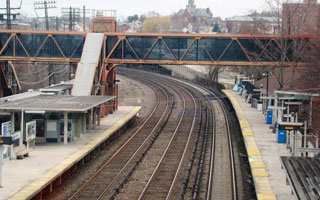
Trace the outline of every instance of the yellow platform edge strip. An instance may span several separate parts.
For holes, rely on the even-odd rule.
[[[31,198],[34,195],[41,191],[44,187],[46,185],[53,181],[60,176],[63,172],[71,167],[78,162],[86,155],[102,142],[108,138],[130,120],[141,110],[141,106],[133,107],[130,112],[125,116],[110,127],[98,136],[99,140],[95,139],[90,142],[72,154],[67,158],[49,170],[38,178],[27,185],[21,190],[8,199],[10,200],[23,200]]]
[[[249,158],[251,168],[255,185],[258,200],[275,200],[277,199],[275,195],[272,190],[268,176],[268,172],[265,171],[265,165],[262,160],[260,151],[257,147],[255,140],[253,137],[254,133],[252,132],[250,124],[245,116],[244,112],[239,104],[235,99],[229,90],[221,90],[227,97],[230,101],[234,108],[241,128]],[[262,171],[259,171],[259,167]]]

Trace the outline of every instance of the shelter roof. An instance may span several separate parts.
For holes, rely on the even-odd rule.
[[[57,95],[37,94],[39,95],[28,96],[25,98],[13,99],[9,99],[1,100],[0,105],[0,111],[12,112],[15,111],[17,112],[22,110],[27,111],[33,111],[56,112],[86,112],[91,109],[95,107],[106,103],[116,98],[113,96],[79,96],[61,95]]]

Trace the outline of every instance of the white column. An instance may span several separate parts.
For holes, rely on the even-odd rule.
[[[3,187],[2,182],[2,173],[3,169],[2,171],[3,163],[3,145],[0,145],[0,156],[1,154],[0,159],[0,188],[2,188]]]
[[[75,127],[76,131],[76,137],[79,138],[80,138],[81,133],[82,129],[81,130],[82,125],[81,121],[82,123],[82,119],[81,116],[82,118],[81,114],[76,113],[78,114],[74,115],[76,116],[75,118],[76,122],[75,120],[76,128]]]
[[[93,110],[91,109],[89,113],[89,118],[88,122],[89,120],[88,127],[88,131],[90,132],[91,131],[92,119]]]
[[[11,133],[15,132],[15,112],[12,112],[11,115]],[[10,145],[11,150],[10,153],[11,151],[10,158],[10,159],[14,159],[13,145]],[[1,188],[1,183],[0,186]],[[2,155],[1,153],[0,155]]]
[[[97,120],[97,112],[96,108],[93,108],[92,110],[93,120],[93,124],[92,122],[93,126],[93,130],[94,129],[96,128]]]
[[[15,132],[15,112],[12,112],[11,115],[11,131],[12,133]]]
[[[64,112],[64,145],[67,145],[68,139],[68,113],[66,112]]]
[[[82,117],[82,133],[85,134],[86,134],[86,113],[84,113]]]
[[[24,131],[24,110],[22,110],[21,113],[21,123],[20,128],[21,134],[20,132],[19,146],[22,146],[23,145]]]
[[[98,114],[97,119],[98,117],[97,125],[100,126],[101,116],[101,108],[100,106],[97,110],[97,116]]]

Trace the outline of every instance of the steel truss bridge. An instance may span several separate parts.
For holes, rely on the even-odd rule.
[[[103,43],[100,51],[99,60],[97,60],[96,73],[92,88],[92,94],[111,95],[116,95],[115,72],[115,66],[119,64],[131,63],[142,64],[196,65],[229,66],[306,66],[306,63],[298,57],[294,51],[298,43],[300,50],[308,47],[308,41],[314,37],[305,35],[283,37],[272,35],[236,35],[222,34],[218,35],[210,34],[166,34],[136,33],[137,34],[108,32],[103,34]],[[14,67],[14,61],[33,62],[50,62],[79,63],[84,49],[87,33],[81,32],[30,31],[16,30],[0,30],[0,71],[1,85],[0,97],[18,93],[21,89]],[[7,88],[2,86],[7,84]]]
[[[283,37],[271,35],[232,35],[224,34],[220,35],[206,34],[152,34],[104,33],[105,38],[102,51],[103,63],[113,64],[132,63],[144,64],[201,65],[228,66],[285,66],[302,65],[301,61],[295,57],[293,52],[294,42],[307,43],[313,36],[293,36]],[[76,32],[58,32],[36,31],[9,31],[5,30],[0,32],[0,61],[29,61],[38,62],[42,61],[49,62],[79,62],[80,60],[86,36],[86,33]]]

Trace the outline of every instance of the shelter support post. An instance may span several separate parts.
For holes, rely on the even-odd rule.
[[[85,112],[82,116],[82,134],[86,134],[86,114]]]
[[[101,116],[101,107],[98,107],[97,110],[97,119],[98,117],[97,125],[100,126]]]
[[[88,122],[89,120],[88,125],[88,131],[90,132],[91,131],[92,119],[92,115],[93,113],[92,108],[89,112],[89,118]]]
[[[24,110],[22,110],[21,113],[21,118],[20,131],[19,146],[23,146],[24,132],[24,125],[25,127],[24,120]]]
[[[68,141],[68,113],[66,112],[64,112],[64,145],[67,145]]]
[[[96,108],[93,108],[92,111],[93,120],[92,125],[93,123],[93,129],[97,128],[96,127],[96,125],[97,123],[96,124],[97,118],[96,114],[97,114]]]
[[[11,131],[12,133],[15,132],[15,112],[12,112],[11,115]]]

